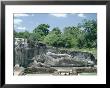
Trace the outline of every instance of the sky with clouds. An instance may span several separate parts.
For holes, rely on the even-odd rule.
[[[27,13],[29,14],[25,13],[27,14],[14,14],[14,29],[15,31],[20,32],[27,31],[32,32],[32,30],[40,24],[49,24],[50,26],[49,30],[51,30],[55,27],[59,27],[61,30],[62,32],[63,30],[63,28],[69,26],[77,26],[78,23],[80,23],[85,19],[92,20],[96,20],[97,18],[97,14],[95,13],[60,13],[62,14],[58,13],[42,13],[44,14],[40,13]]]

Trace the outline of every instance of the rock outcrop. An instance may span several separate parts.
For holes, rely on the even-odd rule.
[[[46,67],[58,67],[56,66],[61,67],[83,67],[94,66],[96,64],[95,59],[95,58],[92,54],[84,52],[78,52],[74,51],[72,52],[67,52],[63,54],[64,53],[59,54],[50,52],[45,53],[47,54],[41,55],[36,55],[35,58],[34,56],[32,60],[34,60],[33,64],[35,65],[33,66],[43,67],[41,66]]]

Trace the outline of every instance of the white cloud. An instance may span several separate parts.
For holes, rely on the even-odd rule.
[[[14,29],[20,29],[21,31],[22,28],[25,29],[25,28],[22,27],[21,29],[22,24],[23,20],[19,19],[14,19]]]
[[[81,13],[76,15],[80,16],[78,17],[87,17],[83,14]]]
[[[18,24],[22,23],[22,20],[20,19],[14,19],[14,24]]]
[[[26,30],[26,27],[17,27],[16,29],[22,30]]]
[[[29,16],[29,14],[14,14],[14,17],[18,17],[25,16]]]
[[[56,14],[49,14],[56,17],[67,17],[67,14],[61,13],[60,14],[58,13]]]
[[[14,29],[16,30],[20,30],[25,31],[26,29],[27,28],[22,25],[23,20],[21,19],[15,18],[14,21]]]

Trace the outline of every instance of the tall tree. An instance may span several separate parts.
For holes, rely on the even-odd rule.
[[[52,28],[54,29],[44,38],[44,42],[51,46],[57,47],[61,47],[62,46],[61,33],[60,29],[57,27],[56,28]]]
[[[91,48],[98,46],[97,45],[97,25],[96,20],[84,20],[81,25],[81,26],[84,30],[85,34],[85,37],[86,47]]]
[[[28,39],[30,35],[31,34],[27,31],[25,31],[23,35],[24,38]]]
[[[49,29],[47,28],[51,27],[47,24],[41,24],[37,26],[33,31],[33,33],[37,33],[36,34],[39,39],[37,40],[42,41],[46,35],[48,35],[49,31]]]
[[[65,42],[65,47],[71,48],[72,47],[76,47],[78,42],[77,41],[80,34],[80,29],[77,27],[73,27],[75,26],[71,27],[65,27],[64,30],[64,34],[63,34]]]
[[[37,26],[33,31],[34,33],[38,33],[36,32],[41,33],[39,34],[43,36],[48,34],[49,32],[48,28],[51,27],[47,24],[41,24]]]
[[[59,28],[58,27],[54,27],[56,28],[52,28],[54,29],[50,32],[54,32],[56,34],[61,34],[61,32]]]

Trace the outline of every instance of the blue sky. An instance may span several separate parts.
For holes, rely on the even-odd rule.
[[[62,14],[58,13],[42,13],[44,14],[40,13],[31,13],[33,14],[29,13],[24,13],[26,14],[14,14],[14,30],[16,30],[18,32],[27,31],[32,32],[32,30],[40,24],[49,24],[50,26],[49,30],[51,31],[54,27],[58,27],[62,30],[60,31],[63,31],[63,28],[69,26],[75,26],[79,23],[80,23],[85,19],[92,20],[92,19],[96,20],[97,18],[97,14],[95,13],[60,13]]]

